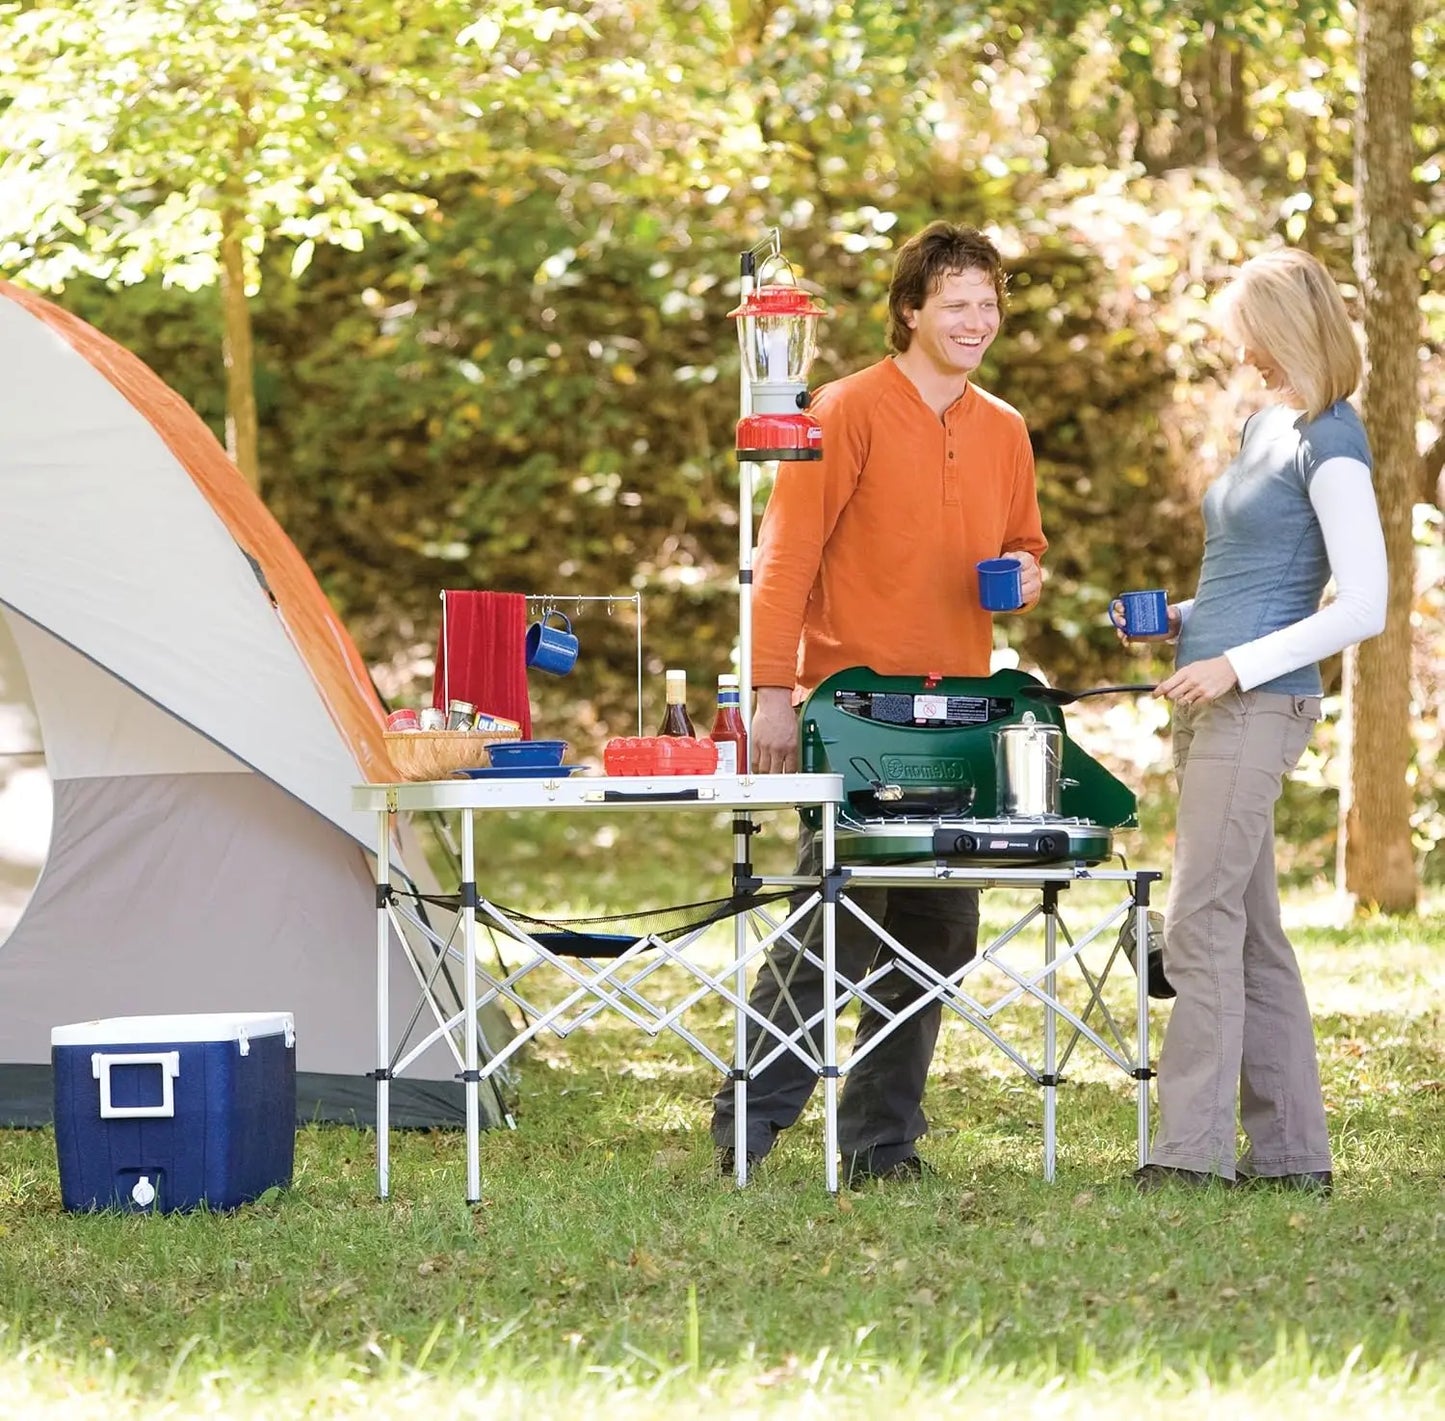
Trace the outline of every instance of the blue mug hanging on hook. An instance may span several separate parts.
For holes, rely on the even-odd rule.
[[[571,620],[558,609],[548,609],[527,631],[525,643],[525,657],[527,665],[545,673],[557,676],[567,675],[576,663],[579,647],[578,638],[573,634]],[[561,625],[552,625],[555,617]]]

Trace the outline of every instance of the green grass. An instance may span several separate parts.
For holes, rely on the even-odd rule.
[[[1134,1102],[1126,1080],[1089,1053],[1060,1092],[1060,1169],[1053,1185],[1039,1178],[1040,1095],[969,1031],[945,1029],[927,1103],[935,1127],[924,1148],[938,1173],[919,1185],[831,1197],[822,1189],[821,1120],[813,1109],[742,1193],[716,1177],[705,1126],[713,1073],[681,1046],[645,1042],[604,1020],[560,1042],[549,1038],[524,1059],[519,1129],[483,1139],[483,1203],[465,1206],[462,1137],[452,1132],[395,1134],[392,1199],[376,1200],[372,1135],[315,1127],[300,1132],[294,1187],[231,1215],[74,1217],[62,1213],[50,1132],[0,1132],[0,1417],[306,1416],[875,1416],[893,1407],[917,1415],[1264,1417],[1445,1416],[1445,1270],[1441,1266],[1445,1171],[1445,919],[1299,928],[1296,933],[1317,1010],[1340,1187],[1330,1202],[1250,1194],[1136,1196],[1120,1179],[1134,1164]],[[524,853],[518,900],[580,910],[638,899],[640,882],[679,883],[692,845],[661,829],[635,854],[635,831],[599,844],[595,826],[580,844],[559,833]],[[705,1006],[696,1024],[726,1040],[723,1013]],[[1008,1029],[1025,1042],[1036,1023],[1023,1012]],[[758,850],[787,862],[786,835]],[[1291,905],[1306,922],[1319,897]]]

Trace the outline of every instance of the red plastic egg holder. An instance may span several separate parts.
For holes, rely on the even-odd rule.
[[[645,737],[620,737],[609,740],[604,749],[604,769],[609,776],[707,775],[717,773],[718,747],[711,739],[668,736]]]

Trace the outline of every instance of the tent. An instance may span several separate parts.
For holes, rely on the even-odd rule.
[[[0,281],[0,702],[0,764],[34,772],[41,750],[52,788],[52,825],[43,868],[21,916],[0,944],[0,1125],[41,1124],[50,1117],[50,1027],[105,1016],[286,1009],[296,1016],[301,1119],[374,1121],[376,933],[372,816],[351,809],[351,786],[396,778],[385,751],[383,710],[358,653],[303,559],[196,414],[135,356],[46,300]],[[392,1118],[401,1125],[451,1124],[463,1119],[458,1060],[440,1038],[392,1086]],[[403,1038],[418,995],[414,972],[394,936],[390,968],[394,1042]],[[393,861],[423,889],[434,888],[408,826],[399,815]],[[501,1014],[485,1024],[489,1037],[504,1041],[509,1029]]]

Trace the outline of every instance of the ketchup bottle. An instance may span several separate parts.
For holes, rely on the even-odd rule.
[[[739,679],[737,675],[724,673],[718,676],[717,711],[710,736],[718,748],[717,774],[737,775],[745,772],[747,764],[747,730],[741,713]]]

